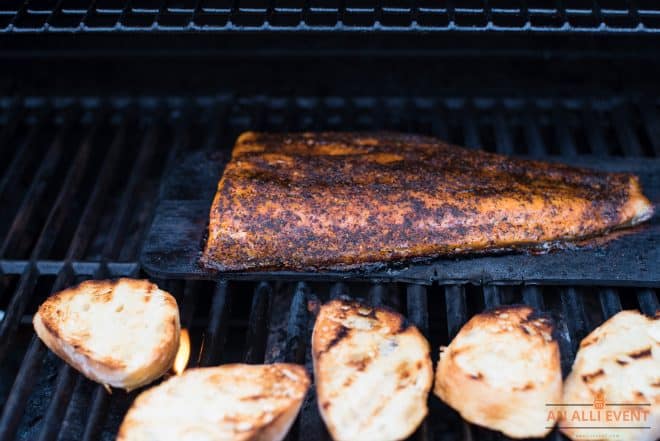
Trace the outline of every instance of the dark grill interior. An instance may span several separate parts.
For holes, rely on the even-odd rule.
[[[660,101],[655,96],[622,94],[603,97],[524,98],[441,96],[432,97],[234,96],[111,98],[80,98],[8,97],[0,99],[0,192],[1,204],[0,233],[0,439],[113,439],[126,410],[139,391],[128,394],[117,389],[110,395],[59,360],[35,336],[30,325],[33,312],[49,294],[83,279],[143,275],[137,259],[157,201],[160,183],[180,154],[186,150],[231,148],[235,135],[244,130],[390,129],[434,134],[456,143],[501,152],[531,155],[554,154],[566,156],[585,153],[604,155],[656,157],[660,154],[658,115]],[[435,363],[440,345],[445,345],[469,317],[486,307],[523,302],[551,312],[559,321],[564,370],[569,368],[578,343],[591,329],[622,308],[638,308],[651,315],[659,306],[657,289],[596,287],[434,285],[313,283],[156,280],[178,298],[183,326],[191,330],[193,349],[189,367],[232,362],[290,361],[310,364],[309,341],[313,319],[307,306],[334,296],[348,295],[397,308],[430,338]],[[412,439],[427,440],[474,440],[503,439],[497,434],[465,424],[456,413],[431,396],[429,417]],[[314,440],[326,433],[311,394],[288,439]],[[563,439],[556,431],[549,439]]]
[[[456,2],[444,0],[292,0],[135,0],[131,1],[103,0],[8,0],[0,4],[0,30],[7,32],[24,32],[165,31],[278,31],[461,31],[533,32],[652,33],[660,31],[660,10],[654,0],[639,0],[635,2],[604,0],[475,0]]]

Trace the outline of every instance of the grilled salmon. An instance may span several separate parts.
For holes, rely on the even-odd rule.
[[[171,368],[179,346],[180,330],[179,310],[175,298],[170,294],[147,280],[122,278],[117,280],[90,280],[55,294],[46,300],[39,308],[33,319],[35,331],[44,344],[73,367],[92,380],[105,385],[131,390],[151,382],[160,377]]]
[[[407,323],[403,316],[394,311],[382,307],[374,308],[350,300],[332,300],[321,307],[314,326],[312,341],[313,364],[319,410],[334,440],[341,441],[361,440],[368,441],[400,440],[412,435],[427,413],[427,399],[433,376],[429,345],[427,341],[417,328]]]
[[[592,440],[657,441],[660,437],[660,310],[651,318],[632,310],[619,312],[593,331],[581,342],[570,374],[566,379],[563,395],[562,419],[559,423],[562,432],[571,440]],[[583,408],[578,404],[582,403],[598,405],[598,400],[602,401],[598,408],[603,409],[598,418],[588,420],[575,418]]]
[[[208,268],[224,271],[262,269],[312,270],[322,268],[344,269],[398,260],[541,246],[549,242],[577,240],[638,223],[650,218],[653,212],[652,204],[643,194],[637,177],[623,173],[605,173],[556,164],[510,158],[482,151],[467,150],[430,137],[392,133],[320,133],[274,134],[247,132],[239,137],[221,179],[211,208],[207,243],[201,261]]]

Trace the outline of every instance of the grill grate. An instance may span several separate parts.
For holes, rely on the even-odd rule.
[[[514,32],[563,33],[581,32],[602,33],[652,33],[660,31],[660,10],[655,1],[615,2],[604,0],[473,0],[460,2],[460,6],[448,0],[277,0],[135,0],[131,1],[101,0],[8,0],[0,4],[0,28],[7,32],[106,32],[121,31],[146,32],[283,31],[397,31]]]
[[[181,306],[182,324],[192,331],[193,355],[189,367],[232,362],[264,362],[285,361],[305,363],[311,368],[308,343],[313,319],[307,309],[309,301],[323,301],[340,294],[358,296],[371,303],[391,306],[405,314],[428,336],[433,349],[433,359],[437,363],[437,347],[446,344],[470,316],[484,308],[501,304],[526,303],[565,318],[559,325],[563,355],[563,369],[568,370],[579,340],[591,329],[622,308],[637,308],[649,313],[660,307],[656,290],[599,288],[585,289],[507,286],[502,287],[391,285],[300,283],[180,282],[158,282],[175,294]],[[29,341],[19,367],[17,353],[3,359],[5,374],[16,379],[12,389],[2,391],[7,398],[0,421],[0,433],[5,440],[17,434],[18,439],[112,439],[124,413],[138,392],[127,394],[119,390],[108,396],[103,388],[83,378],[47,350],[31,333],[27,314],[12,341]],[[467,439],[498,438],[493,432],[463,424],[456,414],[433,397],[430,416],[414,438],[428,440],[454,439],[460,433]],[[306,403],[290,439],[317,439],[322,426],[312,395]],[[75,275],[71,279],[39,277],[36,284],[42,287],[30,293],[33,301],[42,300],[50,285],[53,291],[67,283],[90,277]]]
[[[201,148],[230,148],[237,133],[249,128],[262,130],[367,129],[382,128],[436,134],[456,143],[502,152],[570,155],[576,153],[658,156],[658,99],[620,96],[600,98],[490,98],[434,97],[426,98],[217,96],[192,98],[0,98],[0,154],[7,160],[0,164],[0,244],[0,439],[113,439],[124,413],[138,392],[113,391],[112,395],[75,372],[44,347],[32,332],[31,319],[39,303],[54,291],[84,279],[143,275],[136,259],[152,215],[162,178],[182,151]],[[448,342],[468,318],[485,307],[522,302],[547,310],[559,317],[564,370],[568,368],[580,338],[620,308],[638,308],[649,314],[659,307],[657,289],[596,287],[435,285],[254,282],[222,281],[217,283],[173,280],[155,281],[178,297],[183,326],[191,330],[193,348],[190,366],[235,362],[288,361],[310,364],[309,343],[313,318],[308,311],[308,303],[342,295],[359,296],[374,304],[385,304],[406,314],[429,338],[437,362],[437,348]],[[434,398],[430,399],[430,416],[413,438],[422,440],[467,439],[502,439],[498,435],[463,423],[457,414]],[[311,440],[325,432],[311,394],[288,439]]]

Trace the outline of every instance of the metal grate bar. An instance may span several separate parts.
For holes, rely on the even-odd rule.
[[[545,310],[545,306],[542,294],[541,287],[533,285],[529,285],[524,287],[523,288],[523,301],[524,303],[533,307],[536,309],[541,311]]]
[[[502,107],[498,107],[495,111],[494,118],[494,125],[496,148],[497,152],[502,154],[511,155],[514,153],[514,147],[509,126],[505,120],[504,115],[504,110]]]
[[[483,291],[484,305],[486,309],[490,309],[498,306],[502,303],[501,292],[500,287],[493,285],[484,285],[482,288]]]
[[[15,247],[19,248],[18,240],[27,236],[26,228],[30,225],[30,221],[46,192],[50,179],[56,172],[57,166],[64,154],[63,137],[73,123],[73,111],[67,111],[65,119],[65,123],[45,155],[43,160],[36,172],[33,180],[23,197],[22,201],[11,225],[0,248],[0,256],[7,256],[9,250]],[[18,254],[22,254],[19,250]]]
[[[654,316],[659,309],[660,311],[660,303],[656,294],[653,290],[649,289],[643,289],[638,291],[637,295],[640,306],[641,311],[646,314],[650,316]]]
[[[305,352],[307,348],[307,332],[308,324],[307,301],[309,295],[307,285],[303,282],[299,282],[296,286],[294,294],[289,311],[289,317],[286,332],[286,362],[293,363],[304,363],[305,359]]]
[[[566,114],[562,108],[561,110],[561,104],[553,106],[553,120],[555,123],[555,128],[556,138],[559,145],[559,149],[562,155],[567,156],[577,155],[578,151],[571,134],[569,130],[569,125]]]
[[[481,144],[479,134],[474,115],[474,110],[472,100],[466,98],[466,103],[462,110],[463,122],[464,141],[463,143],[466,147],[473,148],[478,148],[483,147]]]
[[[328,441],[331,439],[319,413],[314,383],[313,382],[303,403],[298,420],[297,429],[298,430],[297,437],[293,436],[290,438],[302,441]],[[344,296],[350,296],[350,292],[347,286],[342,283],[336,283],[331,286],[330,293],[333,297]],[[313,366],[311,344],[306,344],[305,356],[303,361],[308,372],[313,372]],[[306,343],[311,341],[315,316],[310,314],[307,318],[307,324],[305,336],[304,337]],[[321,301],[313,295],[313,292],[307,292],[307,297],[309,301],[317,304]],[[297,292],[302,291],[299,284]]]
[[[592,151],[608,151],[607,141],[621,145],[616,136],[634,135],[643,155],[654,156],[658,150],[649,135],[658,127],[652,98],[608,97],[596,100],[574,97],[559,100],[443,97],[321,97],[218,97],[189,99],[30,100],[0,98],[0,117],[4,136],[15,150],[12,161],[19,169],[0,169],[0,181],[9,188],[21,178],[30,182],[45,173],[27,163],[36,148],[48,153],[56,140],[76,139],[76,145],[67,142],[59,147],[74,154],[72,162],[57,166],[51,174],[62,188],[47,197],[36,192],[29,204],[42,203],[40,220],[29,218],[31,231],[19,232],[30,245],[10,246],[0,262],[0,282],[11,276],[0,299],[5,306],[0,334],[0,356],[4,363],[16,346],[25,351],[0,416],[0,438],[26,437],[50,439],[112,439],[125,411],[136,394],[106,394],[104,390],[72,371],[46,350],[33,334],[29,326],[44,275],[57,275],[51,292],[83,278],[102,278],[123,275],[140,275],[136,255],[153,207],[142,202],[154,199],[158,186],[177,151],[203,146],[229,148],[238,132],[254,126],[270,130],[296,130],[352,127],[358,129],[382,128],[443,134],[458,143],[467,138],[492,151],[549,154],[548,146],[562,154],[573,151],[568,141],[580,151],[578,130],[583,130]],[[636,296],[641,310],[650,315],[659,307],[656,290],[598,288],[594,291],[538,286],[427,286],[384,284],[368,285],[307,283],[181,282],[162,282],[181,300],[182,323],[191,330],[194,351],[189,366],[218,364],[227,360],[304,362],[311,371],[310,339],[318,296],[325,299],[349,295],[363,296],[376,305],[387,305],[406,312],[407,318],[425,332],[434,344],[446,344],[472,315],[486,307],[522,301],[558,316],[563,369],[569,368],[576,345],[600,320],[631,304],[627,294]],[[414,440],[463,437],[467,439],[500,439],[499,435],[462,423],[457,415],[432,403],[429,419],[415,435]],[[59,217],[77,196],[70,189],[85,181],[78,168],[87,169],[91,190],[80,203],[82,212],[71,229],[72,239],[61,253],[65,260],[40,260],[52,254],[53,238],[65,224]],[[329,439],[319,416],[313,392],[307,400],[289,439]],[[96,138],[105,136],[109,144],[101,159],[87,157]],[[7,113],[20,109],[30,117],[27,137],[16,134],[22,122]],[[617,109],[639,109],[639,121],[632,112],[615,127]],[[247,331],[243,345],[227,336]],[[73,131],[79,115],[86,115],[82,131]],[[448,334],[434,327],[434,313]],[[170,12],[162,5],[157,12],[162,18]],[[618,154],[636,154],[622,145]],[[33,261],[21,259],[17,252],[34,257]],[[436,290],[444,290],[445,296],[437,301]],[[26,198],[9,204],[17,209]],[[123,209],[108,209],[108,201]],[[457,20],[466,11],[455,9]],[[52,397],[44,401],[41,395],[50,393]],[[8,227],[16,220],[3,219]],[[69,121],[61,117],[69,111]],[[492,17],[498,13],[489,7]]]
[[[644,153],[639,140],[636,134],[632,128],[628,117],[629,111],[626,105],[615,107],[613,113],[614,125],[619,142],[626,156],[643,156]]]
[[[263,362],[265,353],[268,319],[268,314],[269,300],[272,294],[272,289],[271,285],[265,282],[260,282],[256,288],[253,295],[246,340],[246,350],[244,356],[244,363],[259,363]]]
[[[445,288],[446,310],[448,332],[450,341],[458,332],[463,325],[467,320],[467,309],[465,287],[461,285],[450,285]]]
[[[19,377],[14,382],[8,401],[12,401],[16,407],[4,407],[2,418],[0,422],[0,434],[8,434],[7,438],[1,437],[3,439],[8,439],[12,437],[18,425],[22,411],[25,407],[31,387],[26,387],[19,383]],[[67,266],[58,276],[51,290],[51,294],[56,292],[68,285],[73,281],[73,271]],[[35,273],[33,276],[26,279],[25,283],[29,283],[30,287],[25,287],[21,290],[17,289],[14,299],[18,298],[27,303],[28,298],[32,295],[37,281],[37,276]],[[25,367],[34,366],[39,364],[46,352],[45,350],[37,350],[36,347],[33,351],[29,351],[24,358],[21,370]],[[4,323],[8,317],[22,317],[22,310],[14,315],[7,314]],[[18,328],[18,323],[13,326]],[[5,341],[0,337],[0,342]],[[44,346],[39,341],[38,345]],[[31,384],[34,385],[34,377]],[[14,318],[15,321],[20,322]]]
[[[66,405],[69,401],[72,395],[77,375],[75,370],[65,363],[61,363],[61,366],[57,375],[57,381],[54,394],[52,395],[51,400],[46,413],[38,439],[40,441],[47,441],[56,439],[64,416],[67,409]]]
[[[330,292],[330,298],[332,299],[336,299],[344,296],[348,296],[349,290],[348,292],[348,288],[345,283],[340,282],[336,282],[331,285]]]
[[[88,134],[84,139],[77,158],[65,179],[65,183],[47,221],[42,234],[33,252],[38,255],[47,253],[46,247],[52,246],[43,240],[48,232],[59,230],[64,218],[60,218],[55,229],[51,225],[51,221],[55,212],[67,204],[66,199],[71,198],[73,194],[73,187],[78,187],[83,172],[87,168],[83,165],[89,158],[93,136],[98,126],[98,122],[93,125]],[[39,437],[40,440],[55,439],[59,428],[68,406],[69,398],[73,390],[75,379],[75,371],[63,363],[58,376],[56,389],[47,411]],[[49,240],[52,243],[54,237]]]
[[[29,131],[27,136],[18,148],[7,169],[7,172],[0,181],[0,194],[3,198],[7,198],[7,189],[15,187],[19,177],[28,164],[29,154],[32,152],[35,145],[37,136],[40,132],[45,121],[49,109],[41,108],[36,122]]]
[[[640,103],[640,111],[644,126],[645,131],[651,143],[655,155],[660,157],[660,123],[658,117],[657,109],[649,99],[642,99]]]
[[[582,298],[582,293],[576,288],[562,288],[560,296],[562,316],[565,318],[564,323],[570,331],[566,334],[570,336],[570,356],[573,357],[578,347],[580,342],[586,335],[589,328],[586,314]]]
[[[13,439],[16,429],[25,410],[26,403],[29,395],[33,388],[40,368],[40,363],[46,352],[46,348],[35,334],[32,338],[20,369],[15,379],[14,383],[4,407],[2,415],[0,419],[0,439]]]
[[[583,112],[583,118],[587,136],[591,147],[591,151],[595,154],[604,156],[609,154],[607,144],[601,128],[597,122],[594,114],[594,110],[590,101],[586,101]]]
[[[529,153],[534,156],[540,156],[547,153],[547,150],[537,123],[538,119],[534,103],[527,103],[526,110],[523,115],[526,142],[528,146]]]
[[[119,211],[110,229],[109,236],[113,238],[125,237],[128,224],[135,206],[135,198],[140,186],[144,183],[144,175],[149,168],[149,164],[154,160],[158,136],[158,124],[154,124],[145,137],[134,164],[124,193],[119,204]],[[107,241],[102,254],[107,258],[111,258],[119,254],[122,241],[116,240]]]
[[[420,285],[408,285],[407,290],[407,305],[406,314],[411,323],[419,329],[424,334],[428,336],[429,327],[428,314],[427,287]]]
[[[220,355],[224,347],[227,336],[228,321],[230,312],[231,304],[230,290],[226,281],[221,281],[216,284],[211,305],[209,322],[206,331],[200,366],[213,366],[219,364],[221,360]]]
[[[103,165],[86,205],[66,256],[67,260],[82,257],[88,245],[92,238],[93,230],[93,226],[97,224],[103,202],[118,168],[125,139],[127,128],[127,118],[124,118],[120,125],[104,159]]]
[[[15,135],[20,124],[24,119],[26,114],[26,110],[22,100],[17,97],[13,101],[9,109],[7,121],[3,128],[2,132],[0,132],[0,151],[4,155],[9,153],[9,140]]]
[[[10,301],[9,305],[7,306],[5,315],[0,325],[0,362],[6,358],[7,353],[11,346],[13,338],[20,324],[20,320],[27,305],[29,298],[37,283],[38,272],[34,265],[29,265],[24,271],[21,276],[18,287]]]
[[[616,290],[612,288],[608,289],[601,289],[599,292],[599,296],[604,318],[606,319],[614,315],[618,312],[622,310],[621,301],[618,294]]]
[[[415,326],[428,338],[429,334],[428,309],[427,287],[419,285],[408,285],[406,289],[406,316],[411,323]],[[421,441],[432,440],[428,416],[426,417],[412,438]],[[435,350],[435,347],[430,350]]]
[[[90,129],[82,144],[67,173],[58,196],[53,205],[37,242],[31,254],[32,259],[36,259],[40,257],[48,255],[64,222],[66,221],[70,207],[74,200],[76,190],[80,187],[85,171],[87,171],[93,144],[92,140],[98,127],[99,122],[98,119]],[[98,114],[99,119],[103,116],[103,111]]]
[[[90,441],[98,439],[101,429],[101,425],[109,408],[109,401],[107,396],[107,392],[103,387],[97,386],[94,390],[92,400],[82,438],[83,441]],[[72,420],[73,425],[77,423]]]
[[[369,290],[368,297],[368,301],[371,305],[376,306],[380,306],[387,305],[386,299],[387,295],[386,287],[382,284],[373,284]]]

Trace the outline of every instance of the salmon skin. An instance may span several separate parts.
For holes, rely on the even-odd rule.
[[[246,132],[239,137],[221,179],[211,208],[207,243],[200,263],[205,267],[219,271],[352,269],[405,260],[526,248],[539,248],[548,243],[575,241],[641,222],[653,216],[653,206],[643,194],[637,177],[631,174],[599,172],[557,164],[511,158],[500,155],[453,146],[431,137],[386,132],[368,133],[348,133],[334,132],[279,134]]]

